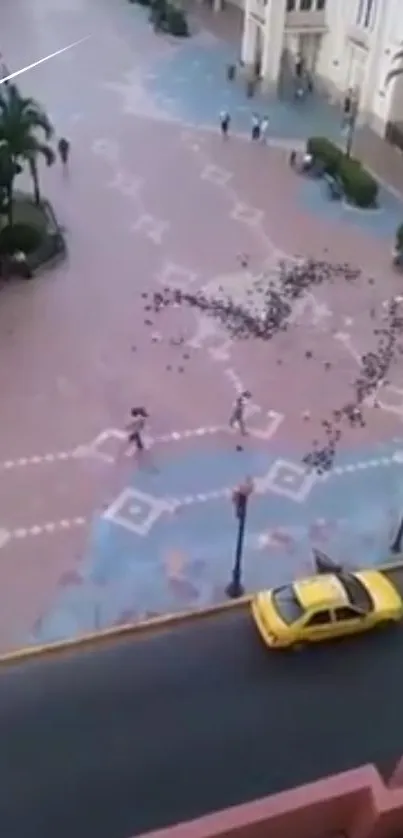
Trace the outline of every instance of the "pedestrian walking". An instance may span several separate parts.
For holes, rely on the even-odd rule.
[[[260,137],[261,129],[261,123],[260,118],[257,114],[253,114],[252,116],[252,120],[251,137],[253,141],[258,141]]]
[[[290,154],[289,159],[289,164],[292,169],[294,169],[296,168],[297,158],[297,154],[296,150],[293,149]]]
[[[228,136],[231,118],[230,119],[230,115],[227,110],[222,110],[220,114],[220,124],[222,137],[226,139]]]
[[[244,437],[247,433],[245,422],[245,410],[247,403],[251,397],[251,393],[248,391],[244,391],[238,395],[234,403],[229,422],[229,426],[233,429],[236,425]]]
[[[66,138],[62,137],[58,143],[58,152],[63,166],[67,165],[69,157],[70,147],[70,143]]]
[[[144,407],[131,408],[131,418],[127,427],[128,435],[128,443],[135,445],[138,452],[144,451],[143,433],[144,431],[146,420],[148,418],[148,414]]]
[[[266,144],[268,136],[269,124],[269,119],[267,115],[265,115],[262,120],[261,122],[260,129],[261,139],[263,144]]]

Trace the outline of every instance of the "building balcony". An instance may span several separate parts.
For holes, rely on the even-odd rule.
[[[348,29],[348,37],[349,41],[359,48],[366,51],[369,50],[370,44],[370,39],[371,33],[368,29],[352,24]]]
[[[310,11],[302,10],[296,10],[285,13],[285,30],[291,34],[308,34],[312,33],[321,34],[327,31],[326,15],[325,10],[314,10]]]
[[[265,21],[266,11],[266,3],[262,0],[249,0],[248,8],[250,17],[258,23],[263,25]]]

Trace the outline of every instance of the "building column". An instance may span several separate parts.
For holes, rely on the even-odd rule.
[[[222,0],[213,0],[213,11],[216,13],[222,11]]]
[[[241,52],[241,58],[245,67],[253,66],[255,61],[257,32],[256,29],[256,24],[248,13],[248,3],[246,3],[243,26],[243,32]]]
[[[261,73],[263,84],[269,87],[277,84],[279,78],[284,41],[285,17],[285,2],[279,2],[279,0],[268,0],[266,7],[266,12],[265,23],[263,33],[263,49]]]

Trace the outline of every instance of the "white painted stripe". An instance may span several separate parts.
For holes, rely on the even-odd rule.
[[[88,40],[92,36],[86,36],[44,57],[31,64],[24,67],[0,79],[0,85],[12,80],[16,78],[22,74],[59,55]]]

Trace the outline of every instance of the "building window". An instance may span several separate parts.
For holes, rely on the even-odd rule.
[[[293,12],[295,9],[295,4],[296,0],[287,0],[287,6],[286,8],[287,12]]]
[[[373,26],[375,17],[376,9],[376,4],[375,0],[359,0],[357,9],[356,24],[361,27],[365,29],[369,29]]]
[[[303,11],[310,11],[312,7],[312,0],[300,0],[300,10]]]
[[[322,11],[325,9],[326,1],[327,0],[316,0],[316,10],[318,11]]]

